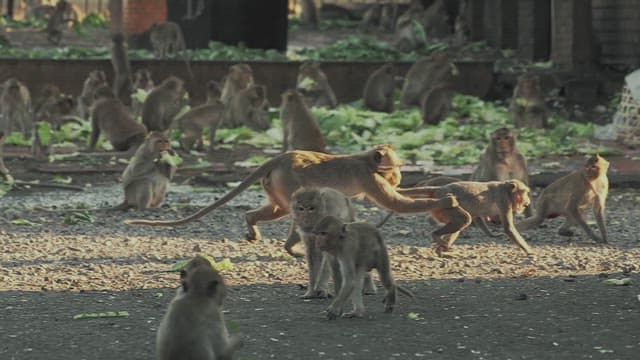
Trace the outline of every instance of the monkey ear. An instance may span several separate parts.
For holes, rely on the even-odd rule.
[[[517,184],[513,181],[508,181],[507,183],[508,189],[512,192],[516,192],[517,190]]]
[[[382,159],[384,156],[384,152],[381,150],[376,150],[374,154],[374,161],[376,164],[380,164]]]

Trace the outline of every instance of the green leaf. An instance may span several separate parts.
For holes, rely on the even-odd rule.
[[[603,281],[604,284],[618,286],[627,286],[632,284],[632,279],[630,278],[623,278],[621,279],[607,279]]]
[[[73,316],[73,320],[86,319],[104,318],[123,317],[129,317],[129,313],[126,311],[109,311],[107,312],[85,313],[78,314]]]
[[[176,153],[172,154],[167,151],[162,151],[164,152],[161,152],[160,162],[162,162],[176,167],[180,165],[183,161],[181,157]]]
[[[52,181],[55,183],[62,184],[71,184],[73,180],[71,176],[63,177],[58,175],[54,177]]]
[[[20,218],[11,221],[11,224],[25,226],[30,226],[34,227],[41,226],[41,224],[35,223],[28,220],[26,219]]]
[[[44,146],[48,146],[50,144],[52,137],[52,131],[51,127],[49,123],[45,121],[40,121],[37,125],[37,130],[38,138],[40,142],[40,144]]]

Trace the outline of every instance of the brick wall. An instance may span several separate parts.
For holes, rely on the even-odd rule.
[[[167,19],[167,13],[166,0],[125,0],[123,5],[124,11],[124,15],[123,19],[125,31],[129,34],[139,34],[147,30],[153,23],[164,21]]]

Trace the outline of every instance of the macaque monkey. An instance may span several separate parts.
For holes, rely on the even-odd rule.
[[[77,101],[78,107],[78,115],[80,118],[87,119],[90,113],[90,109],[93,102],[95,98],[95,90],[104,85],[108,85],[104,71],[96,70],[90,72],[84,82],[82,91]]]
[[[175,117],[185,104],[184,96],[186,91],[184,87],[184,81],[176,76],[170,76],[152,90],[147,97],[143,105],[142,112],[142,122],[149,131],[165,131],[169,129]]]
[[[363,95],[364,105],[370,110],[389,113],[393,112],[393,91],[395,86],[393,69],[393,65],[389,64],[385,64],[373,72],[369,77],[365,85]]]
[[[266,91],[266,87],[262,85],[251,84],[250,86],[237,92],[232,98],[227,107],[224,121],[227,127],[236,127],[245,125],[254,130],[265,130],[269,128],[271,124],[267,113],[268,105]]]
[[[334,319],[341,315],[345,318],[363,317],[365,310],[362,295],[362,291],[365,275],[373,269],[377,270],[380,281],[387,291],[383,300],[385,313],[392,313],[397,299],[397,290],[412,298],[416,298],[410,291],[396,284],[392,276],[387,248],[379,231],[372,225],[360,222],[345,222],[335,216],[326,216],[315,225],[311,232],[315,236],[316,246],[323,251],[335,257],[338,263],[342,282],[337,295],[327,310],[327,319]],[[351,312],[343,313],[343,306],[350,297],[354,308]]]
[[[245,89],[250,85],[254,83],[252,68],[248,64],[240,63],[240,64],[231,65],[225,78],[220,98],[225,105],[228,105],[232,98],[241,90]]]
[[[418,37],[417,34],[416,26],[421,25],[424,29],[424,15],[426,11],[422,2],[423,1],[412,1],[408,9],[398,17],[395,23],[394,42],[394,46],[397,50],[405,52],[413,51],[424,43],[424,39]]]
[[[246,212],[245,217],[248,229],[247,239],[260,240],[261,236],[257,226],[258,222],[277,220],[289,214],[292,194],[301,187],[330,187],[342,192],[348,197],[364,195],[380,206],[402,213],[414,213],[443,208],[457,208],[456,197],[446,196],[439,199],[412,199],[399,194],[395,189],[400,181],[400,167],[402,162],[389,144],[375,146],[370,150],[350,155],[334,155],[316,152],[296,150],[281,154],[263,164],[245,179],[235,188],[218,200],[188,217],[173,221],[128,220],[129,224],[160,226],[173,226],[186,224],[203,216],[219,207],[235,197],[257,181],[261,181],[269,202],[257,209]],[[465,216],[466,212],[454,209],[450,212]]]
[[[283,151],[294,150],[307,150],[321,152],[326,152],[326,146],[320,129],[316,119],[307,106],[303,97],[299,92],[293,89],[289,89],[282,94],[282,100],[280,118],[282,122],[283,134]]]
[[[192,272],[197,268],[202,266],[207,267],[212,267],[211,261],[201,255],[197,255],[188,262],[180,271],[180,285],[176,291],[176,295],[184,294],[184,285],[190,272]]]
[[[222,305],[227,293],[227,288],[221,275],[209,265],[197,266],[188,272],[185,279],[181,281],[181,289],[171,302],[159,326],[156,339],[156,347],[157,359],[164,360],[184,359],[231,360],[235,351],[242,347],[242,340],[238,337],[229,335],[226,327],[222,309]]]
[[[10,172],[4,163],[3,154],[5,138],[5,134],[1,129],[0,131],[0,174],[4,179],[5,182],[10,184],[14,182],[14,180],[10,173]]]
[[[302,63],[299,70],[296,89],[305,96],[309,107],[323,107],[335,108],[337,105],[337,100],[335,95],[324,72],[320,68],[320,63],[313,61],[307,61]]]
[[[530,188],[520,180],[514,180],[482,182],[462,181],[442,186],[422,186],[406,189],[397,189],[400,194],[414,198],[432,198],[450,194],[456,197],[460,207],[471,216],[462,217],[458,214],[452,215],[448,209],[440,209],[432,210],[431,214],[434,219],[444,224],[444,226],[432,232],[432,237],[438,255],[442,257],[442,252],[449,250],[461,231],[465,229],[471,222],[472,218],[482,222],[483,217],[499,215],[504,231],[515,245],[520,247],[526,254],[531,255],[532,250],[518,231],[514,224],[514,213],[521,213],[530,202],[529,194]]]
[[[177,56],[179,52],[182,52],[184,61],[188,72],[191,78],[194,78],[190,65],[189,56],[184,36],[179,24],[168,21],[154,23],[149,29],[149,36],[152,48],[156,58],[163,60],[168,58]]]
[[[540,194],[536,202],[535,215],[524,220],[516,225],[519,230],[524,231],[540,225],[545,219],[560,216],[566,217],[565,223],[558,229],[558,234],[564,236],[573,236],[572,226],[579,225],[591,239],[599,243],[608,243],[608,238],[605,220],[605,204],[608,193],[609,183],[607,175],[609,162],[597,154],[587,159],[583,168],[575,171],[555,181],[546,187]],[[583,214],[588,206],[591,206],[599,228],[601,236],[597,236],[591,229],[584,219]]]
[[[393,2],[383,3],[382,6],[380,16],[379,26],[382,31],[392,31],[395,27],[396,22],[398,15],[398,4]]]
[[[406,107],[420,105],[421,96],[427,92],[434,86],[443,83],[450,82],[457,73],[455,66],[450,60],[447,52],[435,52],[429,56],[421,58],[414,63],[406,74],[402,90],[401,99],[401,103]]]
[[[168,192],[169,183],[176,171],[176,166],[165,159],[165,155],[172,155],[173,151],[170,147],[170,142],[165,134],[157,132],[151,132],[143,143],[138,148],[136,152],[123,172],[122,179],[125,194],[125,198],[122,204],[118,205],[113,209],[124,210],[135,206],[138,210],[159,207],[164,200],[167,190]]]
[[[421,111],[424,125],[437,125],[446,118],[452,107],[452,101],[454,94],[451,83],[447,82],[443,82],[433,87],[426,92],[424,94],[421,99]]]
[[[91,110],[91,118],[92,130],[89,148],[94,151],[98,140],[101,132],[111,144],[116,151],[135,151],[145,140],[147,136],[147,132],[146,127],[135,120],[125,105],[116,97],[108,86],[104,85],[100,88],[96,89],[95,94],[96,98]]]
[[[293,256],[300,256],[291,249],[301,237],[304,243],[309,276],[309,284],[306,292],[301,298],[324,298],[329,297],[327,285],[329,274],[333,273],[335,293],[339,291],[341,284],[339,265],[334,257],[323,253],[317,246],[315,238],[311,232],[314,226],[325,216],[331,215],[346,222],[355,222],[355,214],[350,201],[342,192],[329,188],[302,188],[293,193],[291,201],[291,210],[293,217],[293,224],[299,237],[290,237],[285,245],[285,250]],[[366,276],[364,288],[365,293],[375,294],[376,289],[370,276]]]
[[[215,101],[206,103],[192,108],[187,112],[176,118],[175,122],[182,133],[180,141],[182,149],[189,151],[194,147],[198,150],[203,150],[204,148],[202,137],[203,129],[209,127],[209,151],[213,150],[215,142],[215,135],[218,127],[223,120],[225,107],[220,100],[216,99]]]
[[[111,59],[111,63],[113,67],[115,76],[113,86],[113,91],[116,97],[124,104],[128,106],[131,104],[131,96],[133,89],[132,76],[131,67],[127,51],[127,43],[126,45],[124,34],[120,33],[112,35]]]
[[[132,93],[135,94],[139,88],[146,91],[146,92],[150,92],[154,87],[154,82],[152,78],[151,73],[148,69],[143,69],[136,70],[133,75],[133,80]],[[140,102],[136,97],[132,97],[131,104],[132,102],[132,111],[134,118],[136,118],[141,115],[143,104],[143,102]]]
[[[31,107],[31,97],[28,88],[21,82],[15,78],[10,78],[4,82],[2,92],[0,96],[0,106],[2,114],[2,118],[0,121],[0,130],[9,135],[13,131],[21,131],[25,137],[29,138],[32,130]]]
[[[211,80],[207,82],[206,91],[206,103],[214,103],[218,101],[222,101],[220,100],[221,94],[221,88],[219,83],[213,80]]]
[[[68,24],[70,22],[76,23],[78,21],[76,12],[73,8],[72,4],[65,0],[58,0],[53,13],[50,17],[44,31],[47,33],[48,40],[57,45],[59,44],[62,38],[62,31]]]
[[[38,94],[34,99],[33,104],[33,111],[36,115],[43,106],[47,103],[57,100],[60,95],[62,94],[58,86],[53,84],[47,83],[42,85]]]
[[[520,128],[524,127],[535,128],[544,128],[548,126],[549,111],[543,97],[540,85],[540,79],[537,75],[525,74],[518,77],[518,82],[514,90],[510,105],[510,113],[514,121],[515,127]]]
[[[319,22],[319,11],[316,6],[315,0],[301,0],[301,19],[306,23],[314,26],[318,26]]]

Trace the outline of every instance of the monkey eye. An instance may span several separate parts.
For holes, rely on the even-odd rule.
[[[305,208],[301,206],[300,206],[296,208],[298,209],[297,210],[301,212],[305,210]]]
[[[316,209],[313,207],[309,207],[308,209],[309,211],[313,211]]]

